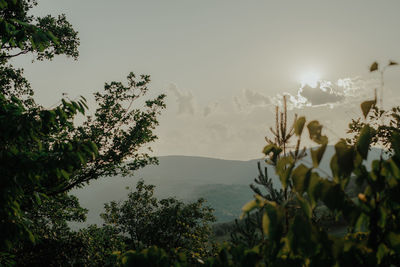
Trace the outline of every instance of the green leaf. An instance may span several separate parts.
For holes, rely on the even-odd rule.
[[[269,156],[273,163],[276,163],[276,161],[278,157],[282,150],[282,149],[277,146],[274,144],[270,144],[266,146],[265,146],[262,152],[267,156]],[[272,156],[270,155],[272,152]]]
[[[328,143],[328,139],[327,137],[322,135],[322,125],[317,121],[315,120],[308,123],[307,127],[309,131],[310,139],[319,144],[326,144]]]
[[[378,224],[383,230],[385,227],[387,222],[388,216],[388,211],[382,206],[380,206],[378,210],[379,218]]]
[[[369,71],[370,69],[370,73],[371,72],[378,70],[378,64],[379,63],[375,62],[373,64],[372,62],[372,66],[371,64]]]
[[[63,169],[62,168],[60,172],[62,176],[65,180],[69,180],[69,174]]]
[[[273,241],[277,242],[281,238],[282,234],[282,224],[283,226],[282,217],[282,212],[280,211],[278,206],[269,203],[265,207],[265,211],[263,215],[262,222],[262,227],[264,232],[268,237],[271,241]]]
[[[310,169],[306,166],[303,164],[301,164],[293,170],[292,175],[293,182],[294,186],[294,188],[299,194],[303,194],[304,191],[307,190],[310,178],[311,173],[311,169]]]
[[[242,213],[241,218],[243,218],[245,214],[249,213],[250,212],[259,206],[258,203],[259,202],[255,199],[253,200],[252,200],[245,204],[242,208]]]
[[[287,157],[283,157],[278,160],[277,163],[275,170],[279,177],[281,182],[284,189],[286,189],[288,185],[290,176],[292,171],[294,167],[294,161],[292,157],[290,156],[285,156]]]
[[[364,116],[366,118],[371,108],[376,105],[376,100],[371,100],[369,101],[365,101],[361,104],[361,108]]]
[[[307,191],[309,197],[312,202],[313,206],[315,205],[319,198],[319,197],[320,178],[318,174],[313,172],[310,177],[308,186]]]
[[[290,226],[290,230],[288,234],[288,238],[290,246],[291,253],[295,255],[303,255],[303,257],[306,257],[314,252],[315,254],[315,245],[313,241],[312,234],[312,229],[309,220],[300,215],[296,215],[293,221]]]
[[[40,196],[38,193],[38,192],[35,191],[34,194],[36,201],[39,205],[42,203]]]
[[[6,8],[8,4],[7,3],[5,0],[0,0],[0,7],[1,9]]]
[[[399,160],[400,158],[400,134],[396,133],[398,132],[393,132],[392,136],[391,137],[391,143],[393,150],[394,148],[395,155]]]
[[[397,163],[392,159],[391,159],[387,161],[387,165],[386,166],[390,171],[394,177],[400,178],[400,171],[399,164]]]
[[[28,235],[29,239],[33,244],[35,242],[35,238],[31,231],[28,230]]]
[[[337,154],[333,155],[330,162],[330,166],[332,173],[334,177],[335,178],[339,176],[339,165],[337,161],[337,155],[335,155]]]
[[[295,133],[297,136],[301,136],[306,120],[305,117],[301,117],[297,119],[294,126]]]
[[[369,218],[365,213],[361,213],[357,220],[355,225],[355,229],[354,230],[358,232],[362,232],[366,231],[368,224]]]
[[[318,167],[321,160],[323,156],[327,146],[327,144],[323,144],[322,146],[317,149],[310,149],[312,161],[313,163],[313,167],[316,168]]]
[[[262,224],[263,232],[266,234],[270,233],[269,232],[270,225],[270,221],[267,213],[265,211],[262,218]]]
[[[273,151],[274,150],[276,146],[274,144],[271,144],[267,145],[263,148],[262,153],[266,155],[267,155]]]
[[[385,244],[381,243],[382,244],[379,244],[377,253],[376,254],[378,260],[378,264],[381,264],[383,258],[390,253],[390,251]]]
[[[341,139],[335,146],[338,168],[338,174],[343,176],[350,175],[354,168],[354,155],[355,157],[354,151],[354,147],[352,146],[347,145],[345,141]]]
[[[298,198],[297,198],[301,208],[302,208],[302,209],[304,213],[307,217],[309,219],[311,219],[312,215],[312,209],[308,202],[305,198],[299,196]]]
[[[359,152],[363,159],[366,159],[368,155],[369,148],[372,137],[372,131],[370,126],[369,125],[365,125],[360,132],[360,134],[357,141],[356,148],[357,146],[357,151]]]
[[[400,234],[392,232],[390,233],[389,233],[387,238],[390,244],[395,250],[398,254],[400,251]]]

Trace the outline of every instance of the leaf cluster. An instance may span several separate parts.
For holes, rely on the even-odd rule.
[[[156,246],[164,249],[168,251],[180,251],[191,257],[202,257],[208,253],[208,241],[211,233],[211,229],[209,223],[215,221],[211,208],[205,205],[205,200],[201,199],[191,203],[185,203],[174,198],[168,198],[159,200],[154,197],[154,186],[144,184],[143,179],[137,183],[136,190],[129,193],[126,201],[118,203],[114,202],[105,205],[105,212],[101,216],[104,220],[106,225],[114,226],[118,233],[129,237],[127,243],[130,248],[136,250],[152,246]]]

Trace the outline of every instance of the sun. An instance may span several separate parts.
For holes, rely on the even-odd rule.
[[[311,86],[309,87],[315,88],[317,87],[320,80],[320,75],[316,72],[308,72],[306,73],[305,73],[300,77],[301,87],[303,87],[306,85]]]

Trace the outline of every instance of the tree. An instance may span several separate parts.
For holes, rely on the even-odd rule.
[[[289,127],[288,120],[287,103],[286,96],[283,96],[283,112],[280,112],[279,107],[276,105],[275,120],[275,128],[269,127],[273,137],[264,137],[267,143],[262,152],[267,156],[273,152],[275,156],[266,159],[266,163],[278,170],[277,165],[278,161],[282,158],[287,159],[292,162],[296,162],[306,156],[306,148],[301,149],[301,140],[300,136],[293,142],[296,133],[298,133],[304,125],[297,125],[296,129],[297,114],[295,114],[293,123]],[[272,179],[268,174],[268,170],[266,166],[263,172],[259,161],[258,166],[258,176],[254,180],[255,184],[249,184],[255,194],[274,202],[281,204],[288,203],[285,207],[285,228],[287,232],[290,219],[293,215],[297,207],[293,203],[294,195],[292,191],[293,184],[285,178],[281,180],[283,188],[279,190],[274,186]],[[236,219],[231,235],[231,241],[235,244],[243,244],[251,248],[256,244],[264,242],[265,237],[262,228],[262,217],[263,209],[260,209],[242,218],[241,222]],[[279,167],[280,171],[275,174],[281,177],[287,174],[284,173],[290,172],[290,163]],[[303,117],[298,120],[306,122]]]
[[[77,113],[83,114],[87,108],[86,101],[83,97],[78,100],[63,99],[57,107],[49,109],[41,106],[34,101],[32,88],[29,83],[23,76],[23,70],[14,68],[8,61],[12,58],[30,53],[38,60],[52,59],[55,55],[64,55],[76,59],[79,54],[77,48],[80,43],[76,33],[63,14],[56,18],[49,15],[42,18],[29,15],[29,10],[38,3],[32,0],[0,0],[0,160],[0,172],[2,176],[0,183],[0,227],[7,230],[0,233],[0,249],[8,250],[21,240],[26,239],[34,241],[35,237],[30,229],[32,222],[28,214],[33,213],[42,200],[51,197],[56,201],[60,200],[59,196],[64,194],[73,188],[83,186],[93,179],[118,174],[131,175],[133,171],[150,163],[156,163],[156,159],[149,156],[143,146],[156,139],[153,130],[158,123],[157,117],[165,106],[164,101],[165,95],[160,95],[154,99],[145,100],[143,105],[136,105],[138,99],[144,97],[148,90],[149,75],[137,76],[131,72],[128,76],[128,83],[114,82],[105,84],[104,91],[96,93],[95,97],[98,107],[93,116],[87,116],[85,122],[79,126],[74,125],[74,119]]]
[[[76,265],[83,266],[115,266],[115,256],[114,256],[117,251],[123,251],[127,248],[125,243],[126,237],[119,235],[117,229],[110,226],[99,227],[95,225],[90,225],[89,227],[82,229],[75,235],[78,239],[82,240],[81,253],[72,256],[71,258],[75,259]]]
[[[154,196],[154,185],[144,185],[143,179],[136,184],[136,191],[129,192],[127,200],[121,203],[113,202],[105,205],[105,212],[101,215],[107,225],[115,227],[120,234],[129,236],[128,245],[131,249],[138,250],[152,246],[157,246],[172,252],[176,249],[194,257],[202,257],[208,254],[208,242],[211,231],[209,223],[215,221],[211,208],[204,205],[204,200],[200,199],[195,202],[187,204],[174,198],[169,198],[158,200]]]
[[[313,161],[313,167],[309,168],[303,164],[297,165],[291,163],[289,170],[281,179],[289,179],[293,185],[294,200],[300,209],[291,221],[287,233],[282,226],[285,221],[284,211],[286,203],[280,204],[257,195],[256,199],[244,206],[245,213],[260,207],[264,208],[263,221],[263,230],[267,237],[266,243],[262,253],[265,261],[272,265],[293,264],[300,265],[331,266],[336,265],[345,266],[356,263],[365,266],[387,266],[398,264],[400,252],[400,225],[398,221],[400,214],[399,204],[400,176],[400,135],[392,132],[390,145],[394,151],[387,159],[381,158],[372,162],[371,170],[366,169],[365,163],[374,133],[373,128],[367,124],[362,128],[355,144],[349,146],[343,138],[335,146],[336,153],[331,160],[331,168],[333,179],[321,176],[315,169],[323,155],[326,136],[322,135],[322,127],[317,121],[310,121],[307,126],[311,139],[320,145],[314,152]],[[318,202],[322,202],[331,211],[342,216],[349,227],[348,235],[337,237],[329,234],[326,230],[315,223],[312,216]],[[347,195],[345,190],[352,176],[355,176],[358,185],[366,184],[364,192],[360,193],[355,199]],[[283,165],[278,161],[276,165],[277,173],[284,170]],[[271,151],[270,158],[275,158],[279,152]],[[297,121],[296,124],[304,125],[304,121]],[[365,101],[360,107],[365,107]]]
[[[370,67],[370,72],[379,72],[380,75],[381,93],[378,107],[378,100],[377,91],[375,88],[375,98],[371,100],[363,102],[361,108],[365,119],[359,118],[353,119],[349,125],[348,133],[352,135],[352,138],[347,138],[346,141],[350,144],[354,144],[359,136],[362,129],[368,124],[373,130],[372,145],[378,145],[382,146],[390,152],[393,152],[391,140],[392,134],[400,134],[400,106],[394,107],[390,110],[385,110],[383,106],[384,74],[387,69],[398,65],[398,63],[390,60],[389,63],[382,68],[376,61]]]
[[[55,140],[47,148],[43,140],[50,137],[56,132],[61,132],[72,123],[72,119],[78,110],[83,110],[82,102],[77,103],[64,101],[60,106],[52,110],[46,110],[38,108],[26,110],[17,98],[7,99],[0,94],[0,171],[2,178],[0,184],[1,199],[0,214],[0,228],[8,230],[1,232],[1,247],[11,248],[14,241],[28,237],[34,241],[33,233],[29,230],[31,222],[25,212],[28,207],[32,207],[41,202],[41,198],[46,198],[44,189],[57,188],[68,178],[70,173],[82,167],[85,159],[96,156],[96,145],[89,140],[66,139]]]

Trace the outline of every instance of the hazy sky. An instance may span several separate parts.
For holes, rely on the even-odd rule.
[[[156,155],[195,155],[231,159],[247,159],[260,157],[267,129],[274,123],[274,107],[280,95],[288,93],[293,97],[290,105],[292,114],[305,115],[309,120],[319,119],[324,125],[332,143],[343,136],[349,120],[360,115],[358,104],[367,97],[372,97],[373,89],[377,82],[377,75],[368,73],[368,66],[376,60],[384,64],[390,59],[400,62],[400,1],[321,1],[297,1],[169,0],[152,1],[58,0],[41,0],[34,13],[39,15],[64,13],[79,33],[81,44],[78,62],[60,56],[51,62],[40,62],[30,63],[31,57],[15,59],[15,65],[24,67],[26,75],[32,83],[38,102],[49,107],[60,99],[63,92],[72,97],[81,95],[89,96],[94,92],[102,89],[104,83],[114,80],[123,81],[130,71],[140,74],[150,74],[152,78],[150,95],[164,93],[168,94],[167,109],[161,117],[157,132],[159,139],[153,146]],[[387,106],[398,104],[400,99],[400,67],[387,71],[384,102]],[[313,88],[313,81],[319,77],[326,84],[321,88]],[[300,90],[302,81],[304,88]]]

